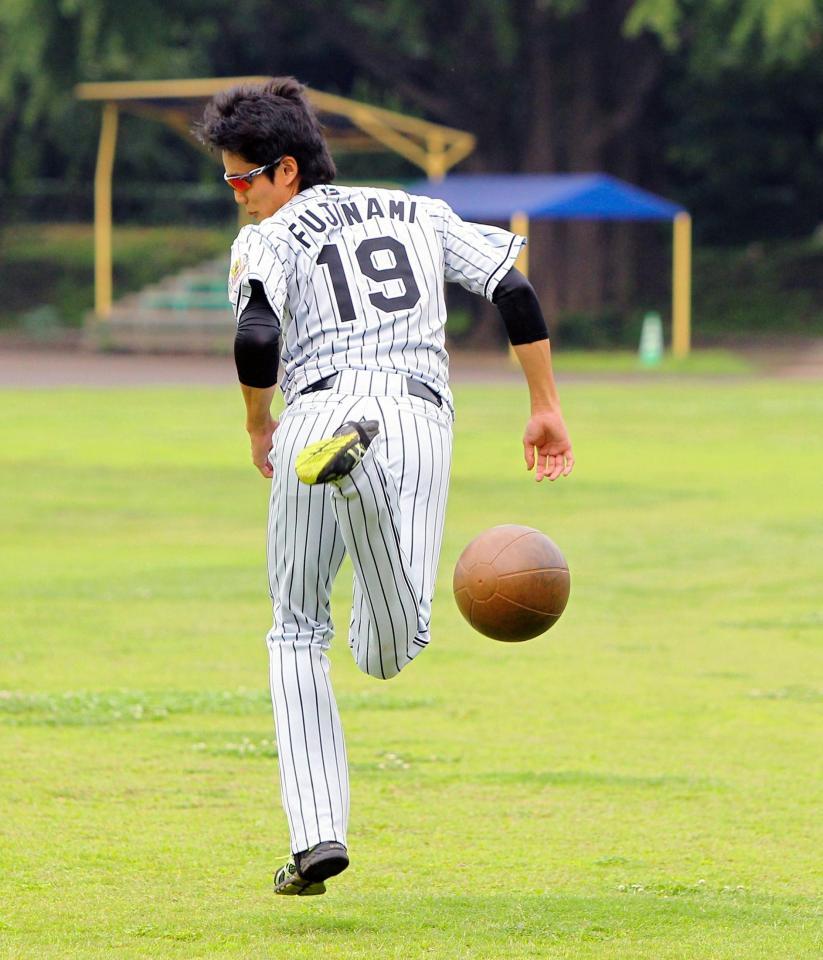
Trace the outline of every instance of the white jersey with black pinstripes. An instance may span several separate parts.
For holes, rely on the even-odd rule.
[[[229,292],[238,318],[249,300],[252,280],[260,281],[284,331],[282,388],[288,404],[274,433],[270,462],[273,468],[267,555],[274,617],[268,636],[272,698],[275,712],[282,795],[294,853],[324,841],[346,842],[349,792],[345,745],[325,654],[332,639],[331,588],[345,553],[351,557],[354,573],[349,643],[358,666],[370,676],[388,680],[410,664],[429,643],[431,610],[449,486],[453,417],[444,338],[444,279],[491,299],[497,284],[512,266],[524,240],[500,228],[464,223],[444,202],[382,189],[320,186],[305,190],[260,225],[243,228],[233,246]],[[325,486],[300,483],[294,469],[300,450],[334,432],[343,422],[374,420],[379,429],[362,460],[346,477]],[[430,386],[445,403],[409,390],[409,376]],[[337,374],[326,390],[302,392],[309,384]]]
[[[251,294],[250,280],[259,280],[283,328],[283,393],[288,403],[309,384],[342,370],[379,371],[409,375],[429,385],[451,404],[448,382],[448,360],[444,345],[446,313],[443,280],[456,283],[490,300],[498,283],[513,265],[524,239],[498,227],[463,222],[444,201],[387,189],[322,185],[303,190],[266,221],[243,228],[233,244],[228,292],[238,318]]]

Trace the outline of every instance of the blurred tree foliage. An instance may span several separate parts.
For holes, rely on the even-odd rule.
[[[670,159],[676,177],[681,162],[691,176],[701,151],[711,153],[714,144],[696,142],[716,138],[721,115],[735,132],[742,124],[739,96],[762,105],[754,116],[785,113],[787,97],[812,102],[818,91],[823,30],[823,0],[473,0],[304,0],[300,4],[276,5],[267,0],[128,0],[5,0],[0,7],[1,182],[36,174],[74,177],[93,154],[97,112],[73,100],[72,87],[78,81],[292,72],[321,89],[362,92],[478,133],[480,146],[471,164],[485,168],[554,170],[604,168],[629,174],[634,166],[645,181],[666,181],[665,135],[684,119],[695,151],[674,150]],[[138,144],[122,160],[143,166],[147,151]],[[156,130],[149,139],[152,155],[176,149],[169,141],[156,144]],[[787,180],[798,158],[790,149],[784,159]],[[664,79],[678,81],[672,97],[661,96]]]
[[[823,6],[819,0],[635,0],[626,20],[627,34],[636,35],[645,30],[653,31],[670,52],[684,47],[690,48],[696,70],[701,72],[719,74],[733,66],[748,68],[757,60],[770,65],[800,63],[819,50],[823,20]]]
[[[78,82],[294,72],[321,88],[325,85],[349,85],[354,79],[345,64],[331,63],[299,4],[282,7],[259,0],[177,0],[173,3],[154,0],[5,0],[0,5],[0,184],[8,185],[35,176],[60,177],[80,184],[93,168],[99,119],[98,110],[74,99],[73,86]],[[118,176],[146,180],[157,166],[176,171],[169,178],[185,180],[212,175],[214,170],[173,134],[158,125],[137,121],[129,129],[128,148],[118,154]]]
[[[664,137],[667,182],[675,189],[680,200],[697,214],[698,237],[713,243],[737,243],[759,238],[805,236],[823,221],[823,195],[819,188],[823,166],[823,42],[823,3],[819,0],[711,0],[637,0],[627,20],[628,33],[654,28],[669,53],[656,111]]]
[[[72,99],[76,81],[293,73],[314,86],[405,109],[477,133],[479,145],[467,168],[533,171],[605,170],[681,200],[694,211],[699,237],[710,242],[738,242],[769,234],[802,236],[823,219],[823,123],[818,105],[823,97],[823,0],[472,0],[306,0],[294,5],[262,0],[4,0],[0,6],[0,188],[38,177],[60,178],[87,191],[96,147],[97,111]],[[554,225],[534,231],[533,262],[545,264],[545,276],[535,278],[544,302],[552,314],[624,308],[632,299],[639,255],[636,231],[583,223]],[[215,174],[212,164],[159,125],[128,119],[128,146],[118,153],[118,179],[148,180],[161,166],[166,178],[205,182]]]

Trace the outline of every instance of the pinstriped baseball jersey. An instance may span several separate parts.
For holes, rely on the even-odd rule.
[[[359,668],[372,677],[387,679],[402,671],[429,644],[432,603],[446,508],[452,448],[452,409],[444,335],[445,314],[444,281],[455,282],[488,299],[513,265],[524,239],[500,228],[465,223],[442,201],[388,190],[324,185],[302,191],[260,224],[243,228],[233,245],[229,292],[238,319],[251,296],[251,280],[260,281],[283,330],[283,392],[288,404],[275,431],[270,459],[273,471],[267,551],[274,618],[268,637],[272,699],[275,711],[282,794],[294,853],[326,841],[346,842],[350,792],[343,734],[330,680],[327,650],[333,634],[331,587],[346,553],[355,569],[348,640]],[[311,486],[299,481],[294,467],[301,450],[333,433],[343,422],[374,420],[380,429],[357,467],[337,482]],[[442,405],[409,391],[409,376],[428,385],[446,401]],[[307,386],[336,374],[323,391],[303,392]]]
[[[445,302],[442,278],[490,300],[499,281],[513,265],[525,239],[500,228],[464,222],[443,201],[386,189],[321,185],[302,191],[267,220],[243,228],[233,244],[228,292],[237,318],[243,311],[251,294],[250,280],[259,280],[284,329],[282,390],[288,403],[309,384],[342,370],[380,371],[410,375],[432,387],[451,404],[448,381],[448,359],[444,346]]]

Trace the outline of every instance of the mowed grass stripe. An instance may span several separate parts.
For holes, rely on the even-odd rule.
[[[515,386],[480,385],[458,389],[455,461],[430,650],[398,679],[383,685],[358,673],[345,643],[351,573],[347,564],[335,589],[333,608],[339,634],[330,654],[352,768],[351,868],[323,898],[282,902],[270,894],[271,872],[289,846],[279,803],[264,639],[270,615],[264,565],[266,486],[249,464],[238,392],[227,390],[4,391],[0,440],[0,692],[0,956],[16,957],[455,958],[806,958],[819,954],[818,876],[821,577],[819,480],[823,454],[814,442],[823,410],[817,384],[746,380],[712,385],[685,380],[643,384],[567,385],[563,398],[579,463],[570,481],[536,485],[524,469],[520,437],[528,403]],[[484,526],[518,522],[544,529],[563,548],[573,576],[570,605],[550,634],[525,644],[501,645],[471,632],[449,596],[452,568],[463,546]]]

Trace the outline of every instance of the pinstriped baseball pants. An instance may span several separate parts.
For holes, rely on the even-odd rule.
[[[381,680],[395,676],[427,645],[434,583],[442,538],[452,447],[452,412],[427,400],[405,395],[405,378],[387,374],[377,386],[389,395],[377,395],[372,375],[351,372],[344,387],[300,396],[286,410],[275,433],[271,459],[274,470],[268,532],[268,565],[275,622],[267,637],[283,805],[289,825],[292,850],[297,853],[325,840],[346,841],[349,801],[348,771],[342,729],[330,679],[327,652],[333,633],[330,604],[331,586],[347,551],[355,571],[348,642],[359,668]],[[377,419],[381,430],[353,474],[336,484],[308,486],[297,481],[294,459],[306,445],[333,432],[343,421]]]

